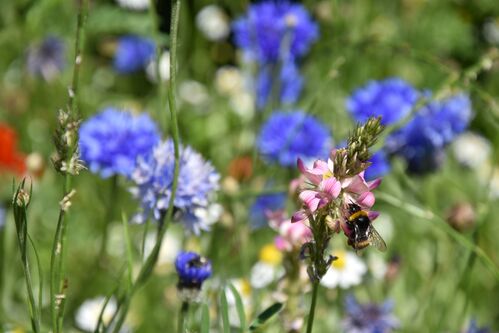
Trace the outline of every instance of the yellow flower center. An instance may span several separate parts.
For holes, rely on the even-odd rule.
[[[276,248],[274,244],[266,244],[260,251],[259,257],[261,261],[272,265],[277,265],[281,263],[282,259],[282,253]]]
[[[243,279],[241,282],[241,295],[247,297],[251,296],[251,286],[250,282],[246,279]]]
[[[332,254],[338,258],[332,262],[333,267],[339,270],[343,270],[346,265],[346,253],[343,251],[336,251]]]

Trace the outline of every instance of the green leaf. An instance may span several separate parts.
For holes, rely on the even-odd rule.
[[[244,307],[241,296],[231,282],[230,284],[229,282],[229,287],[234,296],[236,304],[236,310],[237,308],[238,315],[240,322],[241,332],[245,332],[246,328],[246,317]]]
[[[270,319],[276,315],[283,309],[284,305],[285,304],[277,302],[272,305],[259,314],[257,318],[253,321],[249,328],[251,332],[261,329]]]
[[[209,308],[207,304],[203,304],[202,306],[201,325],[201,333],[209,333],[210,329],[210,321]]]
[[[222,290],[222,292],[220,298],[221,298],[220,302],[223,328],[223,332],[226,333],[230,333],[230,326],[228,308],[228,304],[226,295],[225,290]]]

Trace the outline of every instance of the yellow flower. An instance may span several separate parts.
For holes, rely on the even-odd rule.
[[[260,251],[259,257],[262,262],[273,265],[277,265],[281,263],[282,259],[282,253],[277,249],[273,243],[272,244],[268,244],[263,247]]]
[[[335,251],[332,255],[338,258],[332,262],[333,267],[337,269],[341,270],[345,267],[346,263],[345,256],[346,258],[346,252],[344,251]]]

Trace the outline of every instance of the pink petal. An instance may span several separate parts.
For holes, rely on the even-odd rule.
[[[380,214],[379,212],[375,211],[369,211],[368,214],[369,219],[372,221],[376,219]]]
[[[303,210],[301,210],[294,213],[291,218],[291,223],[302,222],[300,221],[305,221],[308,217],[305,211]]]
[[[367,181],[367,185],[370,191],[371,190],[372,190],[376,188],[381,184],[382,180],[383,179],[379,178],[372,181],[368,182]]]
[[[375,198],[373,193],[371,192],[364,192],[358,197],[357,202],[360,206],[367,208],[369,208],[373,206],[375,202]]]
[[[352,192],[357,194],[361,194],[369,190],[369,189],[366,183],[362,177],[358,175],[357,175],[350,178],[349,178],[343,182],[343,186],[347,191]]]
[[[333,177],[332,177],[325,180],[321,183],[322,190],[328,194],[333,198],[337,198],[341,190],[341,184],[338,180]]]
[[[307,169],[301,159],[297,159],[297,166],[300,172],[309,180],[314,184],[319,184],[322,179],[322,174],[320,171],[313,169]]]
[[[283,237],[279,236],[277,236],[274,241],[274,243],[277,249],[281,251],[285,251],[289,249],[289,244]]]

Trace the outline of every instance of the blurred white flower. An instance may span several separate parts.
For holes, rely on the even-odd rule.
[[[253,288],[258,289],[263,288],[282,277],[285,273],[281,265],[282,259],[282,255],[281,251],[277,249],[274,243],[270,243],[262,247],[259,254],[259,260],[252,268],[250,276],[250,283]]]
[[[169,264],[173,264],[178,254],[181,250],[182,246],[180,238],[176,234],[172,232],[167,232],[164,237],[161,246],[157,263],[157,266],[160,266]],[[146,257],[149,255],[154,247],[156,240],[156,232],[149,232],[146,237],[144,253]]]
[[[222,204],[213,203],[206,207],[199,207],[195,209],[194,210],[194,214],[203,225],[209,226],[219,221],[224,211]]]
[[[255,111],[254,103],[254,98],[252,94],[244,91],[240,91],[240,92],[231,96],[230,101],[230,105],[235,112],[244,120],[248,121],[252,119],[254,115]]]
[[[215,86],[218,92],[222,95],[229,96],[237,93],[243,90],[243,84],[244,80],[241,70],[234,66],[224,66],[219,68],[216,72],[215,77]]]
[[[105,302],[105,297],[102,296],[87,300],[78,308],[75,316],[75,320],[78,327],[85,331],[92,332],[96,329],[100,313]],[[115,299],[111,298],[108,303],[104,312],[103,317],[103,323],[107,325],[117,308],[117,304]]]
[[[230,27],[229,20],[227,16],[223,10],[217,5],[208,5],[199,12],[196,17],[196,24],[199,30],[204,34],[207,39],[214,41],[218,41],[224,39],[229,35],[230,31]]]
[[[147,0],[116,0],[118,4],[122,7],[135,10],[144,10],[148,8],[151,1]]]
[[[334,288],[338,287],[345,289],[360,284],[362,280],[362,276],[366,273],[367,269],[366,265],[355,253],[351,252],[338,251],[332,254],[338,257],[331,265],[329,269],[322,279],[321,284],[328,288]]]
[[[470,132],[466,132],[457,137],[452,146],[453,153],[457,161],[464,166],[475,169],[484,165],[484,164],[489,158],[492,150],[490,142],[480,135]]]
[[[386,263],[382,256],[374,252],[372,252],[369,256],[367,261],[369,269],[371,273],[375,278],[379,280],[384,278],[388,268]]]
[[[162,82],[170,80],[170,55],[169,51],[165,51],[160,55],[159,66],[159,74]],[[152,82],[157,82],[156,67],[156,61],[155,59],[149,63],[146,68],[146,72],[148,79]]]
[[[493,45],[499,45],[499,20],[489,19],[484,24],[483,29],[483,33],[484,37],[487,41],[489,43]]]
[[[179,96],[181,99],[183,101],[194,106],[199,106],[205,104],[208,100],[208,93],[206,87],[200,83],[192,80],[188,80],[181,83],[179,89]]]

